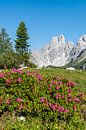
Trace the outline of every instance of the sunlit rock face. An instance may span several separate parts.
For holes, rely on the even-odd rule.
[[[81,36],[76,45],[75,45],[70,41],[66,41],[64,36],[62,33],[61,35],[53,37],[50,42],[50,43],[45,46],[39,51],[35,51],[35,53],[33,50],[31,57],[31,61],[37,65],[39,67],[46,66],[44,67],[50,66],[48,65],[60,67],[65,65],[71,61],[71,60],[75,60],[86,47],[86,35]]]
[[[83,52],[84,54],[84,52],[86,48],[86,35],[83,35],[83,37],[82,35],[76,44],[73,48],[71,52],[69,57],[73,60],[73,61],[77,59],[77,57],[79,57]]]
[[[81,36],[77,43],[78,46],[82,48],[86,48],[86,35],[82,35],[84,36]]]

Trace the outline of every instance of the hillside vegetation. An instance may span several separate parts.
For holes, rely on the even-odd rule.
[[[54,68],[52,69],[47,69],[35,70],[39,72],[40,72],[40,73],[50,77],[51,75],[51,77],[57,75],[61,77],[67,78],[67,79],[76,82],[74,83],[78,83],[77,84],[80,88],[81,90],[86,92],[86,70],[73,70],[75,71],[69,70],[58,68]]]
[[[7,70],[7,69],[0,73],[0,126],[1,130],[53,130],[85,130],[86,128],[86,76],[86,71],[80,71],[78,70],[74,71],[70,71],[63,69],[57,68],[59,69],[47,69],[43,68],[39,70],[40,69],[31,69],[30,68],[23,70],[17,69]]]

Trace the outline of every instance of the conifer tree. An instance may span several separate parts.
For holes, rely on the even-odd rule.
[[[24,22],[20,22],[19,26],[16,32],[17,39],[16,37],[15,44],[16,52],[19,54],[25,54],[23,53],[28,52],[28,47],[30,46],[28,42],[28,40],[30,37],[28,35],[27,29]]]
[[[0,35],[0,55],[4,53],[12,52],[13,51],[12,44],[10,40],[11,40],[9,37],[9,36],[6,32],[5,28],[1,28]]]

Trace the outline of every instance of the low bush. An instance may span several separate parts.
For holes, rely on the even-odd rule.
[[[43,122],[45,128],[54,130],[57,128],[60,130],[62,130],[60,127],[61,126],[64,128],[62,129],[65,130],[65,129],[70,130],[84,130],[84,119],[83,121],[81,115],[80,110],[80,106],[82,103],[83,98],[84,94],[82,94],[78,87],[75,83],[64,78],[58,77],[60,76],[51,77],[47,77],[43,75],[36,73],[38,72],[23,71],[19,69],[15,69],[15,68],[9,71],[7,70],[4,72],[0,73],[0,113],[1,117],[4,113],[8,112],[11,113],[15,113],[15,116],[19,116],[21,115],[25,117],[26,117],[27,121],[30,117],[33,119],[37,117],[39,119],[40,117],[41,121],[41,126]]]

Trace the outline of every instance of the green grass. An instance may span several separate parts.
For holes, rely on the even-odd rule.
[[[56,69],[52,68],[54,69],[48,69],[34,70],[44,75],[51,76],[51,77],[56,75],[67,79],[75,82],[80,88],[83,92],[86,92],[86,70],[78,70],[72,71],[64,69],[59,69],[61,68],[58,69],[54,68]]]

